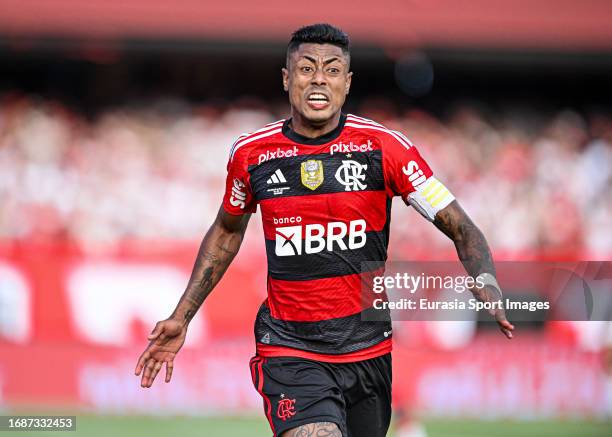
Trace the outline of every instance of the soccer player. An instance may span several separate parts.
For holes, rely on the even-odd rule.
[[[149,337],[150,343],[137,362],[136,375],[142,373],[141,386],[149,388],[165,363],[167,383],[171,380],[174,359],[185,340],[189,323],[237,254],[251,214],[260,206],[264,230],[268,265],[268,297],[260,307],[255,324],[256,352],[249,365],[254,385],[263,398],[264,410],[275,437],[320,436],[385,437],[391,418],[391,323],[362,321],[361,282],[361,262],[386,259],[392,196],[400,196],[454,241],[459,256],[469,274],[486,285],[474,292],[482,301],[497,301],[500,297],[492,258],[485,238],[405,136],[368,119],[341,112],[352,82],[348,35],[328,24],[315,24],[296,30],[289,43],[281,79],[291,105],[291,117],[268,125],[255,132],[240,136],[231,148],[227,167],[228,173],[223,203],[215,220],[203,240],[187,288],[169,319],[158,322]],[[507,320],[502,309],[493,314],[503,333],[510,339],[514,328]]]

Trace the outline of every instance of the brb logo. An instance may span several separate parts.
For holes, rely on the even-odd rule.
[[[402,167],[402,172],[407,175],[409,180],[412,184],[415,189],[424,182],[428,179],[425,176],[422,170],[420,170],[418,163],[414,161],[410,161],[406,166]]]
[[[258,165],[269,160],[278,158],[293,157],[297,156],[298,152],[298,148],[295,146],[292,148],[294,149],[284,150],[279,147],[276,151],[269,151],[269,150],[264,153],[260,154],[258,158]]]
[[[367,170],[367,164],[360,164],[359,162],[352,160],[343,160],[341,166],[336,170],[335,177],[338,182],[345,186],[345,191],[356,191],[365,190],[368,184],[362,183],[365,179],[364,171]]]
[[[348,227],[344,222],[330,222],[325,226],[321,224],[315,224],[281,227],[275,229],[276,239],[275,254],[278,256],[292,256],[304,254],[312,254],[321,252],[324,250],[333,251],[335,247],[339,250],[352,250],[362,248],[366,243],[366,222],[362,219],[349,221]],[[300,223],[302,217],[300,217],[291,222]],[[343,240],[348,236],[347,243]]]
[[[245,186],[244,182],[243,182],[237,178],[233,179],[232,195],[230,198],[230,203],[232,206],[239,207],[244,210],[245,206],[246,194],[244,190]]]

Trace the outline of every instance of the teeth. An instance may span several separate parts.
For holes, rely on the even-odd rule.
[[[327,97],[325,95],[316,93],[312,93],[314,94],[309,95],[309,100],[320,100],[327,101]]]

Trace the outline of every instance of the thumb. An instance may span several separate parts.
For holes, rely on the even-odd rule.
[[[148,340],[153,340],[160,336],[163,333],[164,329],[164,324],[160,322],[156,324],[156,325],[152,332],[148,335]]]

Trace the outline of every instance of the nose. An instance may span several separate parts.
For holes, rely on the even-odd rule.
[[[312,79],[312,83],[318,85],[322,85],[326,84],[326,80],[323,68],[317,68],[314,73]]]

